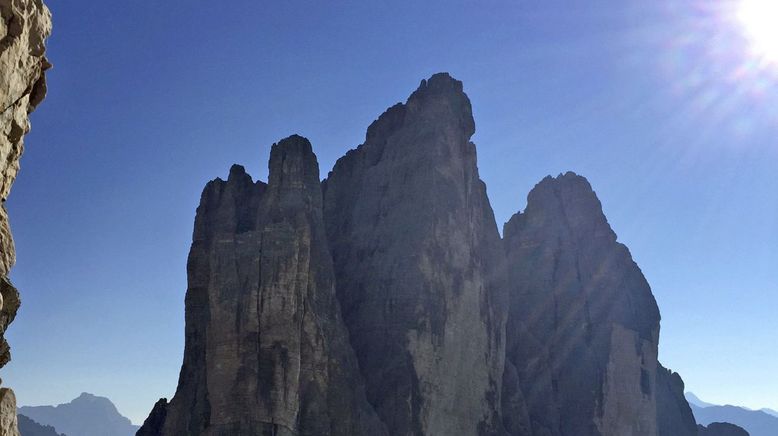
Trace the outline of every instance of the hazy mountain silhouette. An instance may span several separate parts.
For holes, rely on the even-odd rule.
[[[41,425],[28,417],[20,414],[18,417],[18,429],[21,436],[65,436],[58,433],[57,432],[54,427],[46,425]]]
[[[28,417],[39,423],[52,426],[58,431],[63,432],[69,436],[133,436],[139,427],[132,424],[130,420],[120,414],[113,403],[105,397],[100,397],[87,393],[82,393],[79,397],[68,403],[55,406],[28,406],[19,408],[19,413]]]
[[[766,408],[762,408],[764,409],[760,409],[760,411],[768,414],[772,416],[778,417],[778,411],[776,411],[772,409]]]
[[[721,406],[700,407],[695,404],[690,404],[696,420],[699,424],[707,426],[712,423],[717,422],[722,422],[731,423],[741,427],[747,431],[752,436],[774,436],[778,435],[778,417],[769,414],[762,411],[754,411],[739,407],[729,405]]]
[[[715,404],[710,403],[703,401],[693,393],[691,392],[686,392],[684,395],[686,399],[690,405],[692,404],[697,406],[700,407],[708,407],[715,406]]]
[[[698,436],[749,436],[748,432],[742,428],[733,424],[716,422],[718,423],[713,423],[706,427],[699,425],[698,428]]]

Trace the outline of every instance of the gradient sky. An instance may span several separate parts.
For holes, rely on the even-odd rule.
[[[473,104],[481,177],[485,180],[499,226],[526,204],[526,193],[546,175],[572,170],[589,178],[617,235],[628,247],[650,282],[663,314],[659,359],[683,376],[689,388],[706,401],[778,409],[778,316],[778,66],[759,65],[728,3],[690,0],[666,1],[625,0],[427,1],[124,1],[86,0],[75,3],[50,0],[55,26],[48,50],[54,69],[48,73],[50,94],[33,116],[21,173],[7,204],[19,254],[12,278],[22,293],[23,305],[8,333],[14,360],[2,371],[3,385],[15,387],[20,405],[66,403],[83,391],[110,397],[124,414],[140,424],[158,398],[174,394],[183,352],[185,265],[199,193],[209,179],[226,176],[231,163],[242,163],[255,178],[266,179],[270,144],[295,132],[311,139],[324,175],[336,159],[362,142],[367,125],[390,105],[405,100],[423,78],[442,70],[461,80]]]

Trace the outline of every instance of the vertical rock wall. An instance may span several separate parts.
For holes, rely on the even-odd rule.
[[[227,181],[215,180],[206,185],[196,219],[193,241],[188,263],[188,289],[186,299],[186,350],[178,390],[170,404],[159,403],[138,434],[183,435],[340,435],[353,434],[386,435],[385,429],[365,399],[362,383],[341,317],[335,293],[333,271],[322,218],[322,198],[317,161],[307,140],[295,135],[272,146],[268,184],[253,182],[240,166],[233,166]]]
[[[45,57],[45,41],[51,31],[51,15],[41,0],[0,0],[0,111],[0,199],[5,203],[19,169],[19,160],[24,149],[23,138],[30,131],[29,115],[43,99],[46,93],[45,72],[50,66]],[[10,282],[8,275],[15,260],[15,252],[6,209],[4,204],[0,208],[0,368],[10,360],[10,348],[4,337],[4,333],[15,316],[20,304],[19,293]],[[17,434],[15,395],[6,388],[0,388],[0,436]]]
[[[478,177],[475,145],[469,141],[475,129],[469,100],[462,90],[462,84],[445,74],[438,74],[423,82],[405,103],[392,107],[370,126],[363,144],[339,160],[325,182],[325,218],[334,260],[338,292],[352,344],[367,385],[368,397],[393,435],[469,435],[496,434],[500,431],[499,402],[503,362],[504,318],[496,272],[500,257],[500,239],[483,182]]]
[[[659,436],[697,436],[698,431],[696,422],[692,411],[684,395],[685,385],[679,374],[673,372],[659,365],[656,378],[657,392],[656,398],[657,404],[657,412],[658,432]]]
[[[510,309],[507,333],[509,366],[514,366],[518,376],[503,388],[522,392],[529,412],[531,434],[577,436],[593,435],[656,436],[656,382],[659,312],[649,287],[625,246],[618,243],[602,212],[600,203],[586,180],[572,172],[555,178],[547,177],[530,192],[526,211],[514,216],[505,226],[504,232],[510,288]],[[529,434],[524,430],[516,430],[514,434]]]

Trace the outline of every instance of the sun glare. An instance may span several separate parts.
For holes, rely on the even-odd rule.
[[[740,6],[738,12],[738,17],[745,29],[747,34],[751,41],[755,52],[765,60],[774,63],[778,63],[778,0],[741,0]]]

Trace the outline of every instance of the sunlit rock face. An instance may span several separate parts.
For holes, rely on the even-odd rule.
[[[365,398],[363,385],[341,316],[335,292],[333,271],[322,218],[322,198],[317,160],[307,140],[295,135],[272,146],[268,184],[252,181],[240,166],[232,167],[228,181],[217,179],[206,185],[197,213],[193,241],[188,262],[188,288],[186,298],[186,347],[178,389],[170,404],[159,403],[138,434],[159,435],[388,435]]]
[[[512,434],[580,436],[592,435],[657,436],[656,406],[657,347],[659,328],[659,312],[649,287],[626,247],[619,243],[602,212],[600,203],[586,179],[570,172],[555,178],[547,177],[530,192],[526,210],[512,217],[504,229],[509,288],[510,308],[507,329],[507,368],[504,389],[521,398],[513,403],[526,404],[530,425],[523,422],[511,427]],[[504,399],[506,420],[511,420],[516,412]]]
[[[0,111],[0,198],[3,202],[7,199],[19,168],[19,160],[23,151],[23,137],[30,130],[29,115],[44,98],[46,91],[44,71],[51,66],[45,58],[45,41],[51,31],[51,14],[41,0],[0,0]],[[0,213],[0,368],[10,360],[10,348],[4,337],[4,333],[15,316],[20,304],[19,294],[7,277],[15,259],[15,252],[6,209],[2,204]],[[18,434],[15,407],[15,396],[3,387],[0,391],[0,436]]]
[[[479,178],[474,144],[469,141],[475,130],[469,98],[462,91],[462,83],[445,74],[438,74],[423,82],[405,103],[391,107],[368,128],[365,142],[337,162],[325,183],[325,218],[336,271],[337,288],[350,338],[367,384],[367,395],[392,435],[473,435],[496,434],[500,431],[499,404],[504,351],[504,318],[497,272],[501,254],[499,236],[483,182]]]

